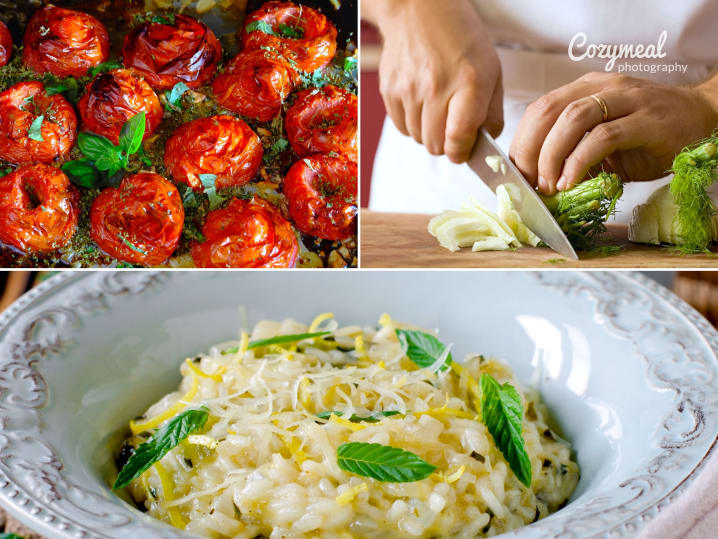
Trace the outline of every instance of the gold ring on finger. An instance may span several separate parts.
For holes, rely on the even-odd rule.
[[[597,103],[601,110],[602,116],[602,120],[603,122],[607,121],[608,117],[608,108],[606,103],[604,99],[597,95],[594,94],[590,96]]]

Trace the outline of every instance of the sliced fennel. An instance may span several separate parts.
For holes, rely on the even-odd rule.
[[[496,190],[497,201],[498,201],[497,211],[499,218],[507,224],[521,243],[533,246],[537,246],[541,241],[523,222],[515,206],[521,206],[521,194],[519,189],[516,185],[507,183],[498,186]]]

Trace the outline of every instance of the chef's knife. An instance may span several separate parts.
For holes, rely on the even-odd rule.
[[[532,231],[546,244],[560,254],[568,258],[579,259],[575,251],[564,233],[533,187],[526,180],[520,172],[500,148],[492,137],[482,128],[479,132],[478,139],[467,165],[494,191],[499,184],[510,183],[518,187],[521,197],[521,201],[514,201],[516,209],[524,223]],[[498,170],[494,170],[486,161],[487,156],[493,161]]]

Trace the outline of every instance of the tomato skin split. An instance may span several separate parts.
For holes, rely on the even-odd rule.
[[[196,267],[213,268],[291,268],[295,266],[298,253],[298,241],[290,223],[281,214],[279,210],[263,199],[256,197],[250,200],[232,199],[226,208],[210,211],[202,231],[206,239],[203,243],[193,244],[191,252]]]
[[[76,230],[79,214],[79,193],[61,170],[44,164],[35,164],[22,167],[0,179],[0,241],[26,253],[47,253],[52,252],[68,243]]]
[[[108,31],[99,20],[88,14],[51,5],[47,5],[34,13],[27,26],[24,36],[23,62],[29,67],[39,73],[49,72],[59,77],[81,77],[87,74],[88,70],[104,62],[109,58],[110,43]]]
[[[279,114],[283,102],[299,82],[299,75],[282,56],[271,51],[256,49],[241,52],[229,61],[226,71],[215,79],[212,86],[215,97],[220,104],[228,109],[261,122],[269,122]]]
[[[227,115],[220,115],[193,120],[179,127],[167,141],[165,155],[165,167],[176,182],[183,182],[199,192],[204,190],[199,174],[212,174],[216,176],[215,188],[244,185],[249,182],[256,176],[262,161],[263,151],[261,140],[244,121]]]
[[[287,112],[285,120],[285,126],[288,138],[295,152],[301,157],[316,153],[336,152],[355,162],[358,158],[358,131],[357,127],[358,103],[357,96],[336,86],[327,85],[319,89],[315,88],[304,90],[298,94],[297,99]]]
[[[306,234],[329,240],[339,240],[349,237],[356,232],[356,224],[358,188],[356,163],[341,157],[335,157],[324,154],[317,154],[300,160],[291,167],[284,180],[283,191],[289,201],[289,213],[297,229]]]
[[[117,146],[122,128],[125,122],[141,112],[145,112],[146,124],[143,140],[148,138],[161,123],[163,115],[163,109],[158,97],[149,85],[144,81],[136,77],[128,70],[117,69],[110,72],[100,74],[87,85],[85,93],[78,103],[78,108],[82,121],[82,130],[106,137]]]
[[[245,51],[265,47],[277,52],[286,58],[300,70],[310,72],[323,67],[330,63],[336,52],[336,43],[337,31],[333,24],[320,12],[311,8],[282,1],[269,1],[262,5],[260,9],[248,15],[244,28],[240,30],[240,40]],[[258,21],[262,21],[272,27],[274,33],[279,33],[280,24],[284,24],[300,33],[301,37],[284,37],[280,35],[270,35],[260,30],[246,31],[247,26]]]
[[[114,258],[135,264],[156,265],[161,263],[171,256],[178,246],[184,221],[184,209],[178,190],[171,182],[159,175],[149,172],[142,172],[125,177],[118,188],[110,187],[102,191],[94,200],[90,212],[91,238],[101,249]]]
[[[221,46],[215,35],[204,23],[186,15],[176,14],[174,25],[149,21],[137,26],[124,37],[123,58],[125,67],[133,70],[144,78],[153,89],[160,90],[172,89],[176,83],[183,82],[190,88],[200,87],[211,79],[222,56]]]
[[[56,160],[62,160],[69,154],[77,138],[77,119],[74,109],[68,101],[59,93],[48,97],[43,83],[33,81],[16,84],[0,94],[0,158],[15,164],[51,163]],[[40,130],[42,141],[30,138],[30,130],[33,123],[40,116],[44,116]]]

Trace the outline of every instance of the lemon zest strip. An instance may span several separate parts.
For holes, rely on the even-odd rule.
[[[129,425],[133,435],[156,428],[164,421],[171,418],[188,405],[197,394],[199,383],[198,377],[192,372],[192,383],[190,389],[175,403],[163,412],[144,422],[137,423],[132,419]]]
[[[312,322],[309,327],[308,333],[314,333],[322,322],[326,320],[334,318],[334,314],[330,312],[326,312],[328,313],[323,313],[314,318]]]
[[[363,482],[360,484],[355,486],[348,489],[339,495],[335,498],[336,502],[341,506],[345,506],[352,502],[359,493],[363,492],[368,491],[368,487],[367,483]]]
[[[187,364],[194,373],[201,377],[208,378],[220,382],[222,381],[222,374],[226,371],[226,367],[223,364],[215,373],[211,374],[207,373],[198,367],[187,357],[186,362]]]
[[[173,484],[172,480],[160,462],[155,462],[154,467],[160,480],[164,497],[166,501],[174,501],[173,488]],[[184,529],[186,525],[178,510],[174,507],[166,507],[171,523],[175,527],[182,529]]]

